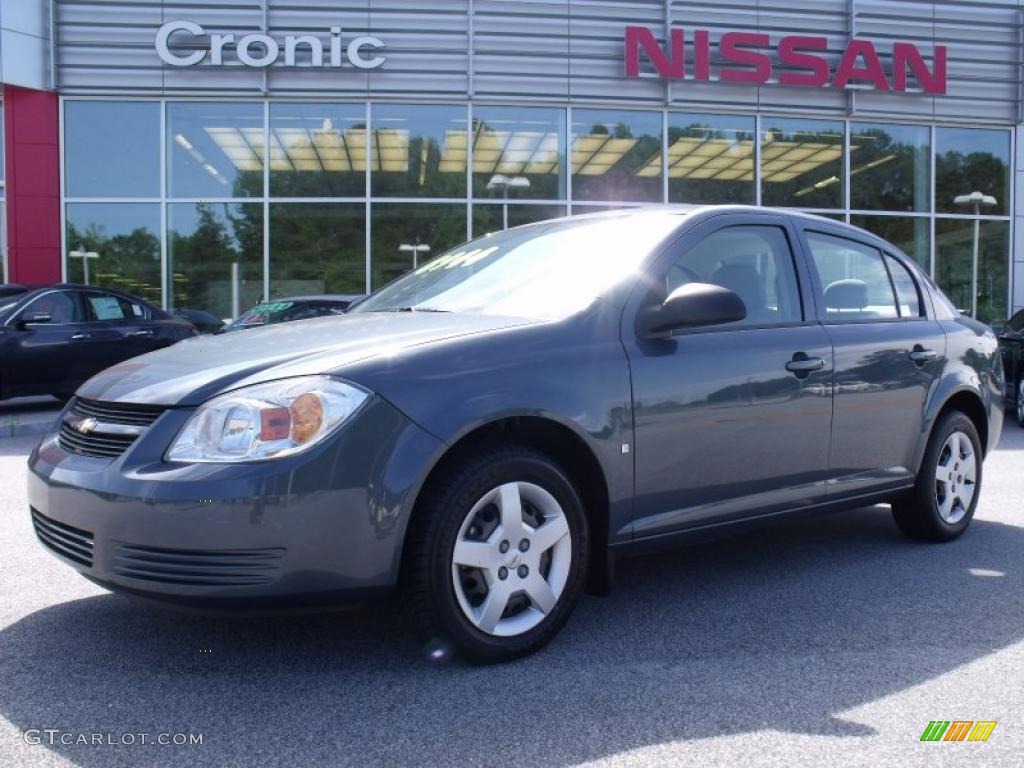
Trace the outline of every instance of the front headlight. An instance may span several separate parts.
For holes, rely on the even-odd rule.
[[[214,398],[202,405],[186,424],[167,453],[167,460],[181,462],[213,462],[224,463],[272,459],[293,455],[308,449],[320,442],[354,414],[370,395],[366,391],[326,376],[310,376],[287,379],[246,387]]]

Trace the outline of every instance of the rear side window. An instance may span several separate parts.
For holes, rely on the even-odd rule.
[[[893,257],[886,255],[885,260],[889,270],[895,290],[899,306],[900,316],[904,318],[919,318],[923,315],[920,295],[917,284],[913,276],[906,266]]]
[[[821,280],[827,322],[836,323],[894,319],[899,317],[892,285],[881,253],[876,249],[847,239],[809,231],[807,235],[814,266]]]
[[[131,320],[145,318],[146,313],[143,307],[122,297],[111,294],[98,292],[88,292],[85,297],[93,319],[103,321]]]

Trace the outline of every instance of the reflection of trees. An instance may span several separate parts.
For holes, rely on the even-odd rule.
[[[399,245],[418,242],[430,245],[430,253],[420,257],[420,263],[434,257],[466,240],[466,205],[425,204],[373,204],[371,245],[372,249],[372,286],[374,290],[412,268],[412,254],[398,252]]]
[[[619,122],[610,129],[603,123],[594,124],[585,135],[592,136],[606,136],[610,139],[635,139],[635,144],[625,152],[618,161],[604,172],[597,175],[575,174],[573,180],[574,197],[580,199],[626,201],[662,201],[662,184],[660,174],[650,177],[639,177],[636,172],[644,167],[654,158],[661,155],[661,137],[644,134],[635,137],[629,124]]]
[[[526,173],[526,167],[510,175],[526,177],[530,182],[530,189],[510,191],[509,198],[518,196],[539,199],[549,199],[563,197],[564,193],[560,180],[562,162],[564,158],[559,156],[560,147],[551,155],[537,155],[545,163],[551,161],[554,166],[550,172],[540,173]],[[494,134],[503,134],[511,132],[514,137],[521,128],[517,127],[510,130],[496,130],[482,120],[474,119],[473,141],[475,148],[485,147],[490,148],[493,144],[489,138]],[[492,175],[487,172],[475,172],[473,182],[474,194],[479,197],[501,197],[500,192],[488,190],[486,186]],[[540,130],[541,136],[539,142],[543,142],[545,133],[558,135],[558,128],[552,125]],[[501,169],[501,161],[511,159],[503,155],[495,161],[493,173],[505,173]],[[522,158],[517,156],[512,161],[518,163]],[[536,153],[539,145],[532,150]]]
[[[137,227],[127,234],[107,235],[104,226],[96,222],[89,222],[82,230],[69,220],[67,227],[67,241],[69,250],[84,246],[86,250],[99,252],[102,257],[90,265],[90,282],[95,285],[122,290],[145,299],[159,306],[161,302],[160,257],[160,241],[158,235],[148,230],[145,226]],[[67,258],[68,278],[80,283],[84,278],[81,259]]]
[[[928,145],[926,140],[919,144],[899,140],[882,128],[867,128],[851,137],[851,189],[852,207],[891,211],[927,209],[928,185]],[[916,201],[924,205],[915,206]]]
[[[271,205],[271,297],[307,293],[327,293],[360,294],[365,291],[365,208],[363,204],[280,204]]]
[[[1007,178],[1008,168],[1006,161],[988,152],[978,152],[964,153],[952,150],[942,154],[936,154],[936,207],[940,210],[963,212],[971,212],[965,209],[956,208],[952,201],[956,196],[977,191],[993,196],[998,200],[998,205],[984,211],[989,214],[1000,214],[1006,211]]]
[[[753,204],[755,195],[753,178],[742,180],[683,178],[672,178],[670,172],[669,185],[669,199],[676,202],[699,204]],[[729,129],[717,129],[709,125],[694,123],[686,127],[669,126],[667,147],[671,148],[681,139],[694,139],[707,142],[724,143],[731,145],[730,151],[738,151],[736,159],[745,158],[745,162],[739,167],[753,171],[753,144],[754,138],[753,133]]]

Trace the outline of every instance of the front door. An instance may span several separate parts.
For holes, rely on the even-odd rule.
[[[31,302],[12,320],[8,330],[10,359],[5,361],[6,376],[5,391],[10,395],[33,395],[64,392],[74,389],[66,383],[82,365],[88,355],[90,336],[82,307],[75,292],[57,289],[43,294]],[[44,322],[28,322],[33,318],[49,318]]]
[[[727,325],[679,332],[666,339],[638,338],[630,322],[625,322],[623,338],[632,372],[635,434],[635,488],[634,537],[639,538],[807,505],[824,499],[832,412],[831,390],[832,352],[828,336],[802,298],[810,295],[806,271],[793,252],[794,232],[784,218],[765,214],[719,216],[696,229],[675,253],[669,253],[653,271],[654,289],[638,303],[658,301],[685,282],[717,283],[737,293],[746,305],[747,319]]]
[[[916,472],[914,464],[921,438],[926,400],[944,365],[946,349],[945,334],[934,318],[930,318],[913,270],[892,255],[885,254],[871,244],[824,231],[805,232],[818,298],[820,317],[832,341],[835,357],[834,410],[831,450],[832,496],[849,496],[908,484]]]

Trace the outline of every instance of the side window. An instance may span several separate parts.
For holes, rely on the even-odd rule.
[[[141,306],[121,297],[106,293],[98,292],[87,292],[86,299],[92,316],[95,320],[106,321],[133,320],[145,316],[144,310]]]
[[[775,226],[743,225],[717,230],[684,252],[670,267],[665,277],[666,295],[681,286],[693,282],[712,283],[733,290],[743,301],[748,311],[745,320],[720,327],[748,327],[799,322],[803,319],[798,286],[790,245],[783,229]]]
[[[27,318],[33,315],[47,314],[51,316],[50,324],[62,324],[82,322],[82,314],[80,306],[72,294],[61,291],[54,291],[43,295],[31,302],[21,311],[19,318]]]
[[[809,231],[807,236],[814,265],[821,281],[827,321],[835,323],[891,319],[898,317],[893,288],[881,254],[877,249],[847,239]]]
[[[886,255],[885,260],[890,272],[898,301],[900,316],[904,318],[919,318],[923,315],[920,295],[916,281],[908,268],[895,258]]]

